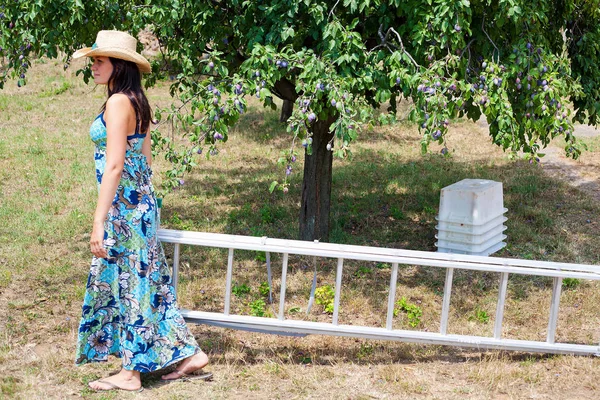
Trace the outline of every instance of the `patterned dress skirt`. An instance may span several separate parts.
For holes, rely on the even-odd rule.
[[[162,247],[157,238],[158,211],[151,181],[151,171],[141,150],[146,135],[137,134],[129,135],[123,173],[105,223],[104,244],[108,252],[108,258],[93,257],[87,284],[78,336],[76,364],[99,361],[107,361],[110,354],[122,358],[123,369],[150,372],[167,366],[197,353],[200,349],[178,309],[170,270],[166,262]],[[96,145],[95,154],[96,174],[99,188],[106,162],[106,126],[101,113],[91,126],[90,135]]]

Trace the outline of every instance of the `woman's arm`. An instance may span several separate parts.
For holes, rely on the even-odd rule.
[[[91,251],[96,257],[103,258],[107,258],[107,252],[103,245],[104,231],[104,223],[109,210],[115,196],[116,192],[122,173],[124,164],[127,141],[127,136],[132,116],[135,122],[135,113],[128,97],[122,94],[114,94],[107,101],[104,115],[107,131],[106,160],[106,164],[100,187],[96,209],[94,214],[93,227],[90,243]]]
[[[142,144],[142,152],[146,157],[147,162],[148,166],[151,166],[152,162],[151,141],[151,135],[150,130],[149,128],[147,133],[146,131],[146,136]]]

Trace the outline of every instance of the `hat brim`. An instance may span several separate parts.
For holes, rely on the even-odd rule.
[[[94,48],[88,47],[76,51],[71,58],[75,59],[85,57],[103,56],[116,58],[136,63],[141,73],[147,73],[151,72],[151,68],[150,64],[146,58],[137,53],[123,49],[115,48]]]

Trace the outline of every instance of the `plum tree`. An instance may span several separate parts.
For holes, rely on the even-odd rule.
[[[175,122],[185,144],[180,148],[157,130],[153,135],[153,147],[161,149],[174,167],[167,172],[167,186],[176,187],[182,175],[195,165],[194,158],[207,147],[206,156],[217,155],[219,143],[226,142],[228,130],[246,109],[246,95],[256,95],[266,107],[274,107],[274,96],[284,100],[283,115],[292,144],[279,160],[285,170],[282,181],[270,186],[287,192],[298,150],[305,153],[299,228],[301,240],[328,239],[333,156],[346,157],[364,122],[393,123],[398,100],[409,98],[415,106],[409,116],[420,127],[424,152],[432,141],[444,144],[441,154],[448,154],[446,135],[450,121],[463,117],[473,120],[486,116],[492,141],[513,155],[521,152],[533,163],[554,136],[564,136],[566,154],[576,159],[582,150],[573,134],[573,121],[597,124],[600,107],[600,56],[596,47],[600,37],[600,0],[277,0],[265,1],[231,0],[184,1],[176,0],[139,1],[105,0],[96,2],[35,0],[6,1],[0,10],[0,57],[4,57],[0,86],[13,76],[21,86],[32,56],[57,57],[59,49],[68,55],[83,45],[92,43],[98,30],[115,28],[136,33],[147,27],[159,40],[161,53],[153,62],[153,72],[146,81],[148,86],[165,77],[172,76],[171,93],[182,104],[158,111],[156,118]],[[388,113],[379,114],[380,105],[388,104]],[[89,69],[84,69],[84,78],[89,79]]]

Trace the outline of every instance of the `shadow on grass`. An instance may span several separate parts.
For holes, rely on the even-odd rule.
[[[274,139],[286,139],[291,141],[292,135],[286,131],[287,127],[287,123],[283,123],[279,121],[281,107],[279,103],[275,111],[263,107],[252,95],[248,99],[248,108],[247,112],[241,115],[239,121],[232,129],[233,133],[243,132],[244,137],[256,143],[263,144],[270,143]],[[361,131],[361,143],[378,142],[384,141],[387,143],[399,146],[413,146],[422,137],[418,133],[413,124],[408,122],[399,122],[394,128],[399,131],[407,131],[414,132],[414,136],[391,134],[389,130],[384,130],[368,128]]]
[[[466,178],[489,179],[502,182],[504,189],[504,204],[507,208],[508,246],[495,255],[505,257],[573,262],[581,259],[568,244],[573,238],[590,244],[589,259],[581,261],[591,263],[597,257],[591,249],[600,247],[597,229],[584,222],[587,213],[598,213],[598,206],[582,193],[546,176],[538,166],[520,162],[489,166],[486,162],[466,163],[429,154],[417,161],[398,162],[392,154],[382,151],[362,150],[356,153],[352,162],[344,161],[334,167],[331,213],[330,242],[427,251],[435,251],[436,219],[441,188]],[[297,219],[301,185],[299,173],[287,195],[267,193],[270,160],[265,157],[248,169],[222,170],[209,166],[205,168],[202,180],[190,176],[184,194],[189,197],[206,196],[207,200],[199,207],[169,206],[163,212],[164,227],[211,231],[204,221],[207,213],[212,215],[212,222],[226,227],[223,233],[293,239],[297,237]],[[400,277],[400,283],[410,287],[424,286],[437,293],[443,287],[445,269],[417,267],[412,275]],[[539,277],[511,275],[509,289],[516,298],[527,298],[530,291],[549,287],[551,279]],[[458,288],[471,288],[476,278],[479,290],[485,292],[497,287],[497,273],[475,278],[471,271],[456,271],[454,285]],[[355,280],[345,278],[354,275],[360,266],[349,264],[344,272],[345,284],[352,286]],[[386,291],[389,280],[377,279],[373,291]],[[215,204],[225,202],[231,211],[225,214],[216,212]],[[249,270],[247,280],[259,282],[265,277]],[[334,273],[334,263],[327,263],[322,273]],[[223,268],[210,272],[224,275]],[[291,265],[292,270],[301,266]]]
[[[209,372],[211,365],[229,365],[238,363],[242,365],[259,365],[269,360],[286,365],[316,365],[333,366],[339,363],[350,363],[359,365],[433,363],[438,362],[459,363],[480,362],[488,357],[519,363],[540,361],[557,357],[556,355],[495,351],[486,351],[448,346],[434,345],[419,346],[409,343],[396,343],[391,347],[389,341],[374,340],[358,341],[351,339],[341,339],[340,343],[327,346],[309,344],[301,339],[296,339],[283,344],[279,342],[266,345],[246,345],[236,332],[226,329],[210,329],[195,336],[200,346],[210,357],[210,365],[205,368]],[[144,375],[144,381],[150,388],[154,384],[160,386],[165,383],[159,381],[160,377],[166,371],[158,371]],[[229,356],[232,352],[243,358],[236,361]]]

